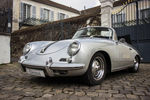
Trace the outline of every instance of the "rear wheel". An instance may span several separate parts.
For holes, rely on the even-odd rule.
[[[86,80],[89,85],[96,85],[101,83],[102,82],[106,75],[106,67],[107,67],[105,58],[103,54],[101,53],[96,53],[92,58],[90,62],[89,67],[85,75],[85,78]]]
[[[138,72],[140,64],[140,62],[137,56],[136,56],[134,60],[134,64],[132,68],[130,68],[130,71],[133,72]]]

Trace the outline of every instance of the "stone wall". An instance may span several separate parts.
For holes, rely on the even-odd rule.
[[[10,37],[9,33],[0,33],[0,64],[10,63]]]
[[[12,17],[13,15],[12,20],[12,32],[14,32],[14,31],[19,29],[19,19],[20,5],[20,0],[13,0],[13,13]]]
[[[22,53],[22,50],[25,44],[29,42],[36,41],[51,41],[51,40],[55,41],[59,40],[68,39],[72,37],[78,28],[84,27],[88,25],[97,25],[97,26],[101,24],[100,19],[100,14],[89,14],[91,15],[86,15],[75,17],[72,18],[59,21],[56,21],[52,23],[42,24],[44,25],[35,26],[28,28],[17,31],[16,30],[13,34],[12,32],[11,43],[11,52],[13,60],[17,60]]]

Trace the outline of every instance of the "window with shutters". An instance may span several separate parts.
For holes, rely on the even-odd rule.
[[[23,19],[26,19],[31,17],[31,5],[25,4],[24,3],[23,10]]]
[[[50,19],[50,10],[42,8],[41,9],[41,13],[40,11],[41,17],[42,18],[40,19],[45,20],[49,21]]]
[[[58,19],[60,20],[65,19],[65,14],[61,13],[59,13],[58,17],[59,15]]]
[[[45,9],[44,10],[44,15],[43,13],[44,17],[44,20],[49,20],[49,10]]]
[[[58,13],[58,20],[60,20],[65,19],[70,17],[66,14],[62,13]]]
[[[69,15],[66,15],[66,18],[69,18]]]
[[[20,20],[22,21],[28,18],[31,18],[31,5],[23,3],[21,3],[20,12]]]

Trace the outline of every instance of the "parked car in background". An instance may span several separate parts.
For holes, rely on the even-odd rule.
[[[83,76],[87,83],[91,85],[101,84],[107,73],[117,71],[128,68],[133,72],[137,72],[138,71],[141,58],[138,52],[130,45],[126,43],[124,39],[121,39],[118,41],[116,33],[114,29],[106,27],[93,26],[91,27],[87,27],[79,29],[75,34],[72,39],[57,41],[45,41],[31,42],[26,44],[23,50],[23,54],[20,58],[19,62],[21,66],[22,71],[32,75],[43,77],[49,76],[52,77],[61,76],[59,77],[70,76]]]

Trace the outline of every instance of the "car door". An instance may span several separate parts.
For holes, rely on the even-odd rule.
[[[130,53],[132,49],[132,48],[127,45],[127,43],[118,42],[118,47],[117,45],[118,49],[119,57],[120,67],[126,67],[132,65],[133,62],[131,57],[131,53]]]

